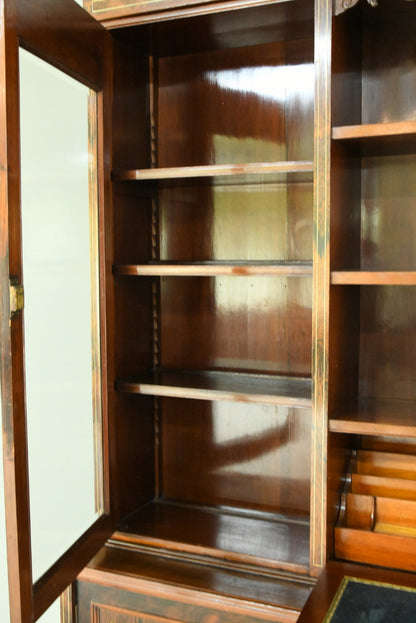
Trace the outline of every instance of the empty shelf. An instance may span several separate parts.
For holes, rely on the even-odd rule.
[[[307,572],[309,565],[309,523],[305,519],[233,509],[209,507],[159,500],[149,504],[129,517],[112,537],[116,540],[132,544],[152,546],[177,551],[209,556],[247,564],[259,564],[295,572]]]
[[[369,139],[376,138],[391,137],[404,138],[408,137],[416,139],[416,121],[411,120],[405,121],[385,123],[363,124],[343,126],[334,127],[332,130],[332,136],[334,140]]]
[[[332,432],[357,434],[366,435],[381,435],[416,438],[416,405],[411,401],[364,401],[361,405],[331,417],[329,421],[329,427]]]
[[[118,181],[138,181],[187,179],[192,178],[207,178],[237,176],[244,176],[256,174],[290,173],[309,172],[313,171],[313,161],[283,161],[281,162],[271,162],[232,164],[172,167],[145,169],[131,169],[113,173],[113,180]]]
[[[281,276],[300,276],[312,276],[313,269],[312,262],[296,262],[240,261],[230,262],[206,261],[208,262],[186,263],[153,262],[148,264],[132,265],[115,265],[113,271],[115,275],[124,276],[242,276],[260,275]]]
[[[229,372],[193,372],[158,371],[148,374],[137,380],[117,380],[116,389],[121,392],[170,397],[174,397],[207,400],[222,400],[273,404],[291,407],[310,408],[312,404],[311,393],[311,379],[254,374],[248,374]]]

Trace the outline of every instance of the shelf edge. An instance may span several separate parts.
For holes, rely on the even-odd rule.
[[[416,424],[414,427],[410,425],[391,423],[376,423],[365,421],[360,422],[334,418],[329,418],[329,429],[331,432],[343,434],[350,434],[371,435],[380,436],[384,435],[394,437],[403,437],[416,438]]]
[[[365,139],[389,137],[410,137],[416,134],[416,121],[399,121],[401,122],[377,123],[371,124],[336,126],[332,128],[332,138],[335,140],[342,140]]]
[[[119,382],[117,386],[117,390],[124,393],[147,395],[163,397],[184,398],[202,400],[229,401],[238,402],[267,404],[308,409],[312,407],[312,398],[299,398],[292,396],[285,396],[268,394],[235,392],[231,390],[227,391],[223,390],[181,387],[175,386],[144,383],[137,383]]]
[[[331,273],[331,285],[403,285],[416,286],[416,271],[374,271],[348,270],[344,271],[340,270],[333,270]]]
[[[313,161],[283,161],[281,162],[272,162],[220,165],[209,165],[174,167],[164,167],[152,169],[131,169],[113,173],[113,181],[142,181],[212,177],[238,176],[254,174],[313,172]]]
[[[184,264],[180,265],[155,265],[143,264],[115,265],[113,268],[113,274],[119,276],[207,276],[256,276],[254,275],[265,276],[310,277],[313,273],[313,267],[311,262],[310,265],[295,265],[297,264],[284,265],[266,264],[262,266],[254,264],[241,265],[232,263],[224,265],[205,265],[192,264],[188,265]]]

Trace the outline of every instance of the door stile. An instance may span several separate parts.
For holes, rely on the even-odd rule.
[[[327,460],[328,365],[329,307],[329,287],[330,277],[329,254],[329,190],[330,136],[330,94],[331,27],[332,13],[331,0],[316,0],[315,5],[315,145],[314,198],[314,282],[313,323],[313,421],[311,481],[311,536],[310,549],[311,573],[315,576],[319,575],[326,563],[327,555]]]
[[[27,434],[23,383],[23,334],[22,311],[10,316],[10,276],[22,283],[20,250],[21,246],[20,208],[20,135],[18,101],[18,51],[15,7],[1,1],[1,27],[4,34],[1,39],[0,60],[0,83],[4,96],[0,100],[0,123],[4,130],[0,146],[0,243],[1,343],[2,377],[1,381],[4,465],[5,499],[11,623],[25,623],[31,621],[32,601],[32,579],[29,493],[27,481],[28,461],[26,438]]]
[[[101,276],[99,298],[101,311],[100,318],[101,352],[101,389],[103,418],[102,423],[102,464],[97,466],[97,472],[101,470],[103,479],[103,497],[102,504],[105,514],[111,514],[114,524],[116,520],[116,512],[114,494],[116,490],[114,481],[116,469],[115,446],[113,442],[115,438],[115,391],[113,379],[115,378],[114,351],[114,329],[115,323],[113,266],[114,262],[113,243],[113,210],[111,177],[112,163],[112,130],[111,115],[113,95],[113,78],[112,45],[107,47],[105,65],[108,69],[104,77],[103,89],[97,96],[97,127],[101,127],[102,131],[98,133],[97,142],[98,203],[100,207],[98,211],[99,271]]]

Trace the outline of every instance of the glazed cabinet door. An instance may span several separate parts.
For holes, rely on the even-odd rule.
[[[73,0],[4,0],[0,3],[1,19],[0,81],[3,95],[0,102],[2,137],[0,144],[0,212],[1,380],[6,514],[11,622],[24,623],[36,620],[60,594],[111,533],[113,522],[110,503],[108,430],[106,307],[107,296],[104,269],[104,246],[106,226],[105,191],[108,162],[109,125],[104,116],[110,110],[108,81],[111,75],[111,41],[107,32]]]

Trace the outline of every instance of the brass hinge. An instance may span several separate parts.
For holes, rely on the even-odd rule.
[[[18,313],[24,309],[24,290],[23,285],[19,284],[18,279],[12,276],[10,279],[9,291],[10,289],[10,316],[11,318],[15,317]]]

